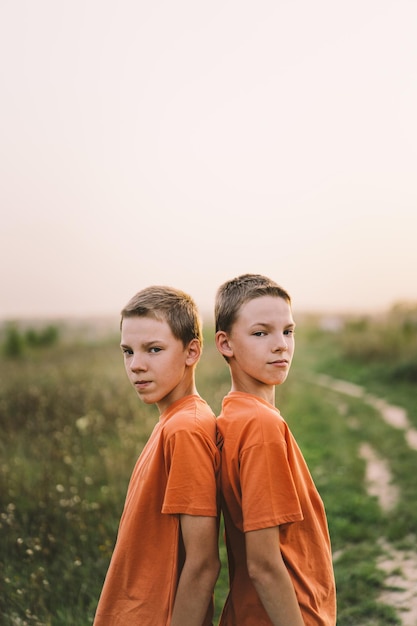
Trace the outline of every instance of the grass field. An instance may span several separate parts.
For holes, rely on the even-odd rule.
[[[112,550],[129,477],[135,461],[157,418],[156,408],[142,405],[126,380],[116,335],[101,340],[69,340],[64,333],[22,336],[10,333],[2,338],[6,351],[0,361],[0,624],[4,626],[83,626],[91,623]],[[402,613],[383,594],[389,584],[387,573],[379,564],[386,544],[417,558],[415,545],[417,524],[417,484],[414,478],[417,452],[408,445],[403,430],[386,423],[366,398],[352,396],[318,385],[315,376],[323,373],[362,385],[371,393],[406,409],[410,427],[417,429],[417,325],[414,310],[399,310],[382,319],[345,320],[340,329],[324,330],[319,319],[307,318],[299,322],[296,356],[288,381],[277,392],[277,403],[301,446],[326,506],[335,559],[339,609],[338,626],[365,626],[407,623],[410,613]],[[217,412],[229,385],[228,369],[214,349],[210,329],[197,376],[199,390]],[[390,508],[384,508],[366,483],[367,462],[361,453],[364,443],[386,462],[399,497]],[[218,615],[227,591],[227,570],[224,566],[216,588],[216,610]],[[221,543],[221,554],[225,564],[225,550]]]

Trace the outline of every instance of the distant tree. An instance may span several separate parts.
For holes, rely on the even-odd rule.
[[[39,331],[34,330],[36,329],[30,328],[25,332],[25,340],[28,345],[32,347],[41,347],[54,345],[58,341],[59,337],[59,330],[55,325],[50,325]]]
[[[15,322],[10,322],[5,326],[4,337],[1,348],[4,355],[9,358],[18,358],[23,355],[27,347],[36,349],[53,345],[58,342],[60,335],[59,328],[54,325],[49,325],[40,330],[29,328],[24,332],[20,330]]]
[[[38,334],[36,330],[32,328],[30,328],[26,331],[25,336],[25,340],[28,345],[32,347],[36,347],[39,343],[39,339]]]
[[[3,350],[4,354],[8,357],[15,358],[22,356],[24,349],[24,340],[15,323],[11,323],[6,326],[5,333],[5,338],[3,346]]]
[[[59,336],[59,329],[53,325],[49,325],[41,332],[39,337],[40,341],[40,345],[44,346],[48,346],[53,345],[58,342]]]

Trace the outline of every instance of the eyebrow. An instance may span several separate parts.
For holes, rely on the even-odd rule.
[[[147,349],[155,346],[156,345],[161,346],[165,345],[163,341],[158,339],[156,339],[141,344],[141,348]],[[119,348],[127,348],[132,349],[130,345],[128,344],[121,343]]]
[[[269,328],[275,324],[273,324],[265,322],[256,322],[252,324],[251,327],[260,326],[264,327],[265,328]],[[284,326],[285,329],[289,329],[290,328],[294,329],[296,326],[295,322],[290,322]]]

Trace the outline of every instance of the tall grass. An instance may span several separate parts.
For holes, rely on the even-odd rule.
[[[33,356],[29,359],[1,362],[0,421],[2,430],[0,479],[1,531],[4,538],[1,547],[2,592],[0,598],[0,612],[4,624],[87,624],[91,621],[98,593],[112,548],[126,488],[126,481],[135,459],[148,435],[152,420],[151,411],[135,402],[121,370],[117,343],[99,346],[63,346]]]

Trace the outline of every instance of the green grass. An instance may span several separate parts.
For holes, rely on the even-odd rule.
[[[39,350],[24,351],[22,357],[0,359],[0,524],[0,626],[83,626],[91,623],[110,558],[131,470],[157,419],[157,409],[140,404],[126,378],[118,346],[118,337],[97,343],[61,342]],[[277,405],[295,433],[326,506],[335,559],[339,611],[338,626],[360,626],[398,624],[393,608],[379,603],[378,596],[384,585],[384,575],[377,567],[381,535],[400,546],[409,544],[410,529],[417,529],[417,488],[413,481],[416,453],[407,448],[402,433],[383,423],[373,408],[354,398],[343,397],[312,384],[310,374],[320,371],[364,385],[410,410],[410,419],[417,421],[414,385],[403,378],[395,388],[387,384],[387,373],[378,360],[364,363],[359,354],[346,356],[346,336],[310,327],[299,333],[295,361],[288,381],[277,392]],[[389,460],[395,481],[402,491],[397,510],[384,515],[374,497],[368,496],[364,483],[365,464],[358,456],[359,445],[366,440]],[[226,364],[216,351],[209,333],[197,375],[198,389],[218,414],[223,396],[230,388]],[[216,613],[218,617],[227,592],[226,554],[221,540],[221,554],[224,566],[216,588]],[[403,356],[390,361],[390,376]],[[355,417],[355,427],[347,416]]]

